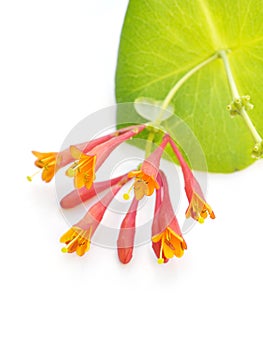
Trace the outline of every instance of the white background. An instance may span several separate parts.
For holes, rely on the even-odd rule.
[[[233,349],[244,348],[258,350],[263,348],[262,329],[263,302],[262,271],[263,267],[262,240],[262,184],[263,162],[259,161],[246,170],[230,175],[209,175],[208,201],[212,204],[217,216],[216,220],[195,227],[187,236],[188,250],[182,259],[173,259],[166,265],[158,265],[149,244],[135,249],[133,261],[127,266],[120,265],[114,250],[93,246],[84,258],[61,253],[60,235],[68,229],[57,205],[54,183],[47,185],[36,178],[32,183],[26,182],[26,176],[34,171],[32,149],[43,151],[57,151],[69,131],[80,120],[96,110],[114,104],[114,78],[119,36],[128,0],[64,1],[9,0],[0,2],[0,63],[1,167],[1,243],[0,264],[1,268],[0,307],[1,328],[0,347],[4,349],[61,349],[84,348],[101,349],[105,348],[124,349]]]

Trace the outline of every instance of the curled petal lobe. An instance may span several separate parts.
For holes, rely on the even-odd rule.
[[[168,231],[166,234],[164,248],[164,255],[169,259],[175,256],[179,258],[183,256],[185,248],[186,250],[187,248],[186,243],[183,238],[183,237],[177,234],[168,227]]]
[[[36,159],[35,164],[38,168],[42,169],[42,180],[46,182],[50,182],[54,176],[56,171],[56,165],[58,153],[57,152],[53,152],[43,153],[35,151],[32,151],[33,155],[37,156],[37,161]],[[30,180],[32,178],[28,177],[29,181]]]

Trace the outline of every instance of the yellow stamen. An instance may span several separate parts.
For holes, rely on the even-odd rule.
[[[200,216],[197,221],[202,224],[203,222],[204,224],[204,218]]]
[[[162,256],[163,252],[164,239],[164,235],[161,240],[161,244],[160,253],[158,260],[157,259],[158,264],[160,264],[164,263],[164,260]]]
[[[34,177],[42,171],[42,169],[39,170],[30,176],[28,176],[26,177],[29,182],[32,182],[33,178]]]
[[[169,227],[167,227],[169,238],[168,240],[171,240],[171,235],[175,236],[179,241],[183,243],[184,241],[184,239],[178,234]]]
[[[128,175],[129,178],[135,177],[134,185],[133,186],[136,199],[138,200],[142,199],[145,195],[150,197],[153,193],[155,189],[159,189],[159,185],[158,183],[153,176],[145,174],[143,171],[139,170],[137,171],[131,171]]]
[[[123,194],[123,199],[125,200],[129,200],[130,198],[130,193],[134,187],[134,184],[133,184],[126,193]]]
[[[79,171],[80,171],[80,167],[85,163],[83,160],[81,162],[80,160],[75,162],[71,165],[72,166],[68,168],[66,172],[66,175],[70,177],[74,177],[76,174],[77,169]]]
[[[75,235],[77,236],[71,240],[66,246],[61,249],[61,250],[63,253],[67,253],[71,245],[72,246],[75,242],[77,239],[78,241],[79,235]]]
[[[75,173],[75,170],[73,168],[69,168],[66,173],[66,175],[70,177],[74,177]]]

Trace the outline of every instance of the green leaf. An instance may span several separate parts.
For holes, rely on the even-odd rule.
[[[121,37],[116,75],[116,102],[132,102],[141,97],[162,101],[176,83],[189,71],[221,49],[229,49],[228,57],[234,78],[240,95],[250,95],[254,108],[249,115],[259,134],[263,136],[262,62],[263,52],[262,0],[231,0],[227,1],[209,0],[130,0],[124,23]],[[177,115],[187,123],[198,139],[206,156],[209,172],[232,172],[246,167],[254,161],[251,155],[255,141],[241,116],[231,117],[226,108],[233,100],[229,87],[222,59],[217,58],[199,70],[188,79],[176,93],[171,102]],[[162,123],[172,135],[175,130],[176,118],[171,117]],[[118,123],[128,122],[127,115],[118,114]],[[144,121],[135,112],[131,116],[132,120]]]

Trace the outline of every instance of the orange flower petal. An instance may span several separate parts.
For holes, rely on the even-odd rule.
[[[161,232],[161,233],[152,237],[152,242],[156,243],[160,241],[161,240],[163,236],[163,232]]]
[[[67,243],[74,239],[77,234],[77,233],[72,226],[69,230],[60,237],[60,242],[63,243]]]
[[[93,155],[92,156],[81,153],[79,160],[75,162],[71,166],[71,167],[66,170],[66,175],[70,177],[74,177],[74,185],[76,188],[80,188],[85,186],[88,190],[91,187],[95,179],[95,171],[96,157],[97,156]],[[72,146],[71,147],[71,151],[75,152],[75,157],[80,152],[76,147]]]
[[[148,196],[152,195],[155,189],[159,189],[159,185],[153,178],[149,177],[148,176],[147,183],[147,196]]]
[[[157,243],[162,240],[162,246],[159,248],[162,249],[163,256],[167,259],[171,259],[175,256],[179,258],[183,256],[185,248],[186,250],[187,248],[186,243],[181,235],[180,235],[176,233],[169,227],[167,227],[164,231],[157,235],[152,237],[152,241],[153,243]]]
[[[90,246],[90,242],[84,238],[80,238],[78,242],[78,245],[76,249],[76,252],[78,256],[82,256],[89,250]]]
[[[141,171],[139,170],[137,171],[132,171],[128,173],[128,178],[130,178],[135,177],[141,173]]]

